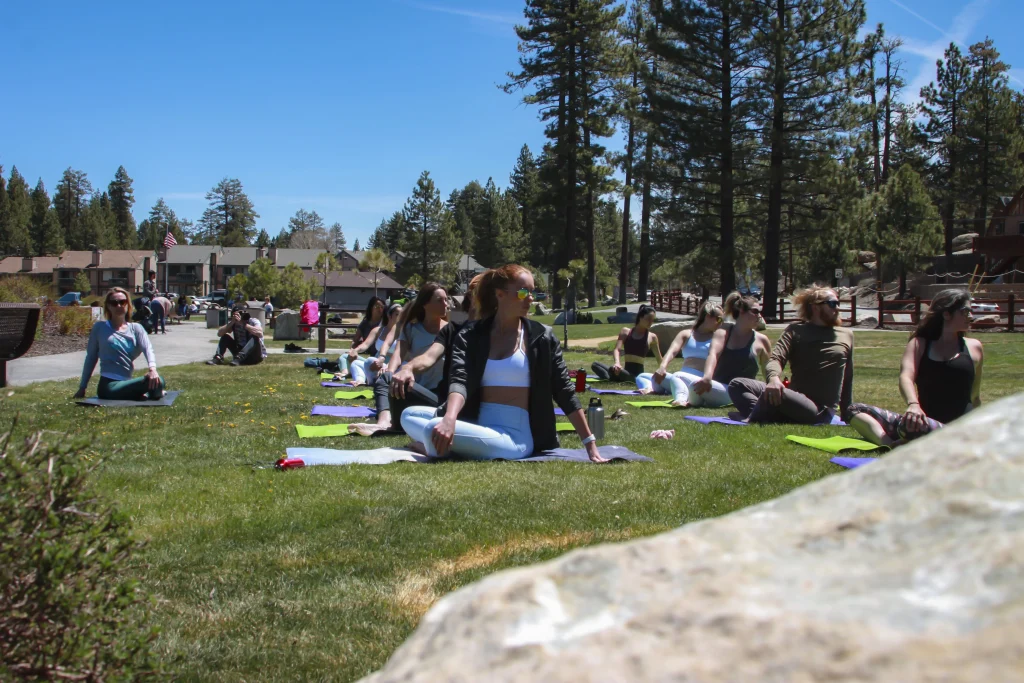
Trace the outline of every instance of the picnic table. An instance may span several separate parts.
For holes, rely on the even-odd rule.
[[[40,306],[36,304],[0,303],[0,387],[7,387],[7,362],[19,358],[27,352],[33,343],[41,311]]]

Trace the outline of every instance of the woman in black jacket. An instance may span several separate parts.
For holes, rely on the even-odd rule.
[[[402,427],[411,438],[425,445],[427,454],[434,457],[443,456],[450,450],[459,455],[482,459],[517,459],[558,447],[552,399],[559,404],[580,436],[591,460],[603,462],[565,366],[559,343],[549,328],[527,318],[533,299],[534,280],[529,270],[519,265],[511,264],[483,274],[476,295],[480,320],[466,325],[457,337],[452,350],[448,400],[439,407],[435,417],[407,409],[401,416]]]

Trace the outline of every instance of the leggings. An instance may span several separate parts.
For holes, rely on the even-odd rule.
[[[369,360],[358,356],[357,359],[348,364],[348,368],[353,382],[361,382],[369,385],[367,378],[366,366]],[[347,358],[347,356],[343,356],[343,358]]]
[[[395,425],[405,408],[412,406],[425,406],[436,408],[440,402],[438,395],[433,391],[428,389],[417,383],[406,390],[405,397],[401,399],[390,395],[390,387],[393,376],[391,372],[385,370],[375,380],[373,385],[375,406],[379,415],[382,411],[392,411]]]
[[[654,394],[667,395],[671,395],[673,401],[678,401],[682,403],[689,402],[690,393],[687,385],[677,376],[682,373],[667,374],[661,384],[654,381],[652,373],[642,373],[636,377],[636,384],[639,389],[650,389]]]
[[[735,378],[728,384],[728,392],[740,415],[751,422],[806,424],[830,423],[832,419],[832,411],[827,408],[821,409],[807,396],[788,388],[783,392],[781,404],[777,406],[771,405],[766,398],[766,384],[755,379],[745,378]]]
[[[911,432],[906,430],[904,422],[904,415],[875,406],[859,403],[854,403],[849,407],[850,417],[861,414],[874,419],[882,428],[887,436],[893,440],[910,440],[918,438],[943,427],[943,423],[926,417],[924,428],[920,431]]]
[[[156,389],[149,389],[149,381],[147,377],[143,376],[127,380],[116,380],[100,376],[97,393],[98,398],[112,400],[143,400],[147,398],[158,401],[163,395],[165,385],[162,376]]]
[[[477,423],[457,420],[451,450],[455,454],[473,459],[490,460],[496,459],[515,460],[530,456],[533,451],[533,442],[528,411],[516,407],[494,403],[481,403]],[[423,443],[429,456],[438,457],[432,441],[432,431],[444,418],[435,416],[437,409],[413,406],[404,410],[401,416],[402,429],[414,440]]]
[[[679,372],[675,373],[674,377],[685,385],[688,393],[688,405],[696,407],[718,408],[732,403],[727,387],[719,382],[712,380],[711,389],[703,394],[699,394],[692,390],[692,385],[703,378],[703,372],[689,368],[685,368]]]
[[[593,362],[591,368],[594,374],[601,379],[625,382],[634,382],[637,376],[643,373],[643,365],[629,363],[630,369],[628,370],[624,367],[616,373],[612,371],[611,367],[599,362]],[[638,372],[631,372],[631,370],[638,370]]]

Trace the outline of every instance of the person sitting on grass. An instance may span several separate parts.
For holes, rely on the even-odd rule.
[[[878,445],[896,446],[936,430],[981,405],[980,393],[984,348],[979,340],[965,337],[971,323],[970,294],[965,290],[947,289],[937,294],[910,339],[903,354],[899,379],[900,391],[908,406],[903,415],[875,406],[855,402],[850,407],[850,424],[867,440]]]
[[[534,453],[558,447],[552,399],[562,408],[579,435],[591,461],[604,462],[568,375],[559,344],[551,329],[527,317],[533,302],[534,280],[529,270],[515,263],[483,273],[476,295],[480,320],[467,324],[456,337],[453,347],[447,401],[437,409],[416,406],[405,409],[400,419],[404,431],[431,457],[445,456],[449,451],[476,459],[522,459]]]
[[[649,350],[653,349],[659,364],[662,360],[658,338],[650,329],[656,318],[656,311],[652,306],[644,304],[639,307],[635,324],[632,329],[624,327],[621,329],[613,351],[613,364],[610,368],[599,362],[594,362],[591,367],[595,375],[602,379],[626,382],[633,382],[645,371],[644,362]],[[624,353],[624,365],[620,360],[620,353]]]
[[[378,415],[376,424],[362,424],[354,427],[359,434],[367,435],[380,431],[402,431],[397,419],[393,420],[393,416],[400,416],[408,406],[425,406],[434,409],[447,398],[452,348],[457,334],[465,325],[448,322],[442,328],[429,348],[393,372],[385,371],[378,376],[374,386],[375,401]],[[473,278],[463,299],[462,310],[467,313],[469,320],[476,320],[473,294],[482,274]],[[437,365],[442,368],[441,379],[433,390],[425,388],[416,379]]]
[[[757,377],[758,371],[766,366],[771,352],[771,344],[767,336],[756,331],[761,319],[761,307],[759,302],[751,297],[743,297],[735,292],[725,299],[724,311],[732,318],[732,324],[719,328],[713,335],[708,357],[705,362],[703,376],[699,377],[684,371],[675,376],[687,386],[689,394],[688,402],[690,406],[714,408],[725,406],[732,402],[728,392],[728,385],[734,379],[742,377],[753,379]]]
[[[359,354],[371,347],[365,342],[372,332],[381,325],[385,318],[385,311],[388,307],[383,300],[376,296],[372,296],[368,301],[364,315],[357,326],[353,336],[350,351],[342,354],[338,361],[342,377],[349,372],[350,364],[359,359]]]
[[[108,292],[104,301],[104,315],[106,319],[93,325],[88,342],[87,352],[79,388],[73,398],[84,398],[88,384],[98,360],[100,364],[100,376],[97,393],[99,398],[117,400],[159,400],[165,393],[165,383],[158,373],[155,356],[147,334],[142,325],[128,321],[133,311],[128,291],[116,286]],[[133,378],[134,360],[140,355],[145,355],[149,368],[145,376]]]
[[[397,333],[397,325],[402,312],[402,306],[393,303],[388,310],[385,323],[372,328],[362,343],[353,348],[339,359],[339,366],[348,361],[348,369],[352,379],[352,386],[373,385],[378,375],[386,366],[398,344],[394,340]],[[375,352],[372,357],[360,358],[359,354],[373,348]],[[344,378],[344,372],[338,372],[335,378]]]
[[[712,337],[723,321],[722,307],[707,300],[702,306],[693,327],[679,332],[673,340],[667,352],[662,359],[655,373],[644,373],[637,377],[636,384],[642,394],[671,394],[673,406],[691,406],[691,399],[687,381],[694,382],[703,376],[705,363],[710,349]],[[675,373],[669,373],[667,369],[669,364],[681,349],[683,362],[681,370]]]
[[[232,317],[225,325],[218,329],[217,333],[220,338],[217,350],[213,358],[206,363],[210,365],[222,365],[225,352],[229,351],[233,354],[232,366],[253,365],[260,363],[266,358],[267,352],[264,343],[262,326],[259,320],[252,317],[245,309],[237,308],[232,312]]]
[[[845,415],[852,402],[853,376],[853,332],[840,327],[839,300],[835,291],[827,287],[813,286],[796,294],[793,299],[802,319],[789,325],[775,345],[766,368],[767,384],[751,378],[741,377],[732,380],[728,386],[729,393],[741,419],[752,423],[763,422],[816,424],[832,422],[838,402],[841,415]],[[782,373],[788,363],[793,378],[787,387],[783,382]]]

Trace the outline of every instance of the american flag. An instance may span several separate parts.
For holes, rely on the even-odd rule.
[[[165,239],[163,243],[165,247],[169,248],[173,246],[177,245],[177,241],[171,231],[168,231],[166,235]]]

